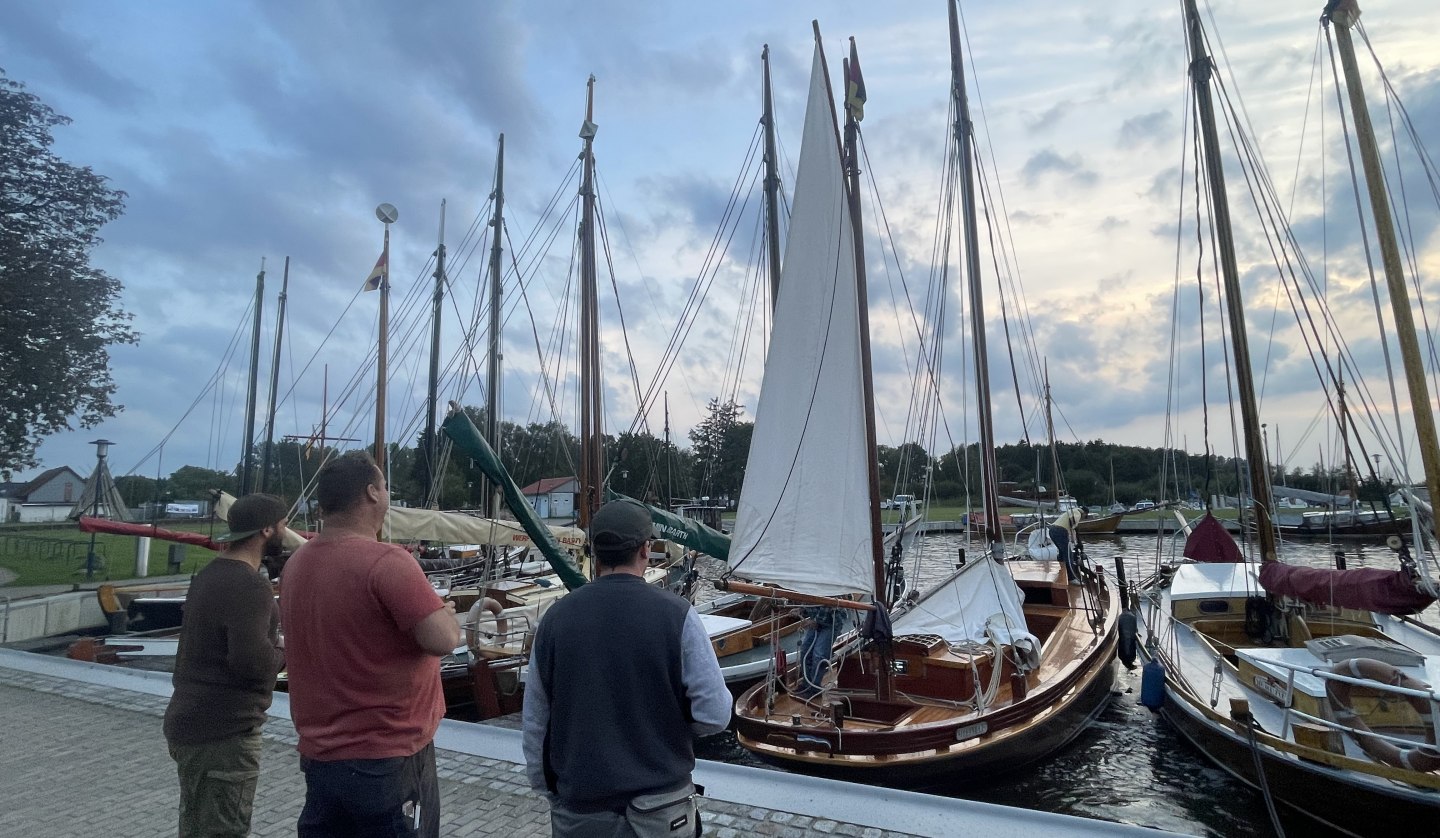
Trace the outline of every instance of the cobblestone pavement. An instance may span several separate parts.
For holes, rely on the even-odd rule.
[[[175,833],[177,818],[177,781],[160,726],[167,699],[0,667],[0,836],[32,836],[36,838],[151,838]],[[442,836],[548,836],[548,805],[528,788],[522,765],[437,750],[437,765],[441,788]],[[294,749],[296,735],[290,721],[272,718],[264,727],[264,752],[252,827],[255,836],[293,836],[295,820],[303,804],[304,784]],[[726,838],[755,835],[803,838],[822,835],[903,838],[903,834],[784,812],[709,800],[703,802],[705,835]]]

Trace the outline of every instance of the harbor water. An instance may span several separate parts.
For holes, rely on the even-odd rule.
[[[1262,796],[1209,762],[1159,716],[1140,705],[1140,669],[1130,672],[1118,664],[1113,699],[1097,721],[1061,752],[1044,763],[1003,776],[990,783],[926,789],[934,793],[985,802],[1102,819],[1203,836],[1275,836]],[[1157,554],[1168,560],[1172,551],[1170,536],[1085,537],[1085,552],[1114,579],[1116,558],[1122,560],[1129,581],[1138,582],[1155,571]],[[1384,546],[1293,542],[1280,546],[1283,561],[1333,568],[1335,550],[1344,550],[1349,567],[1399,567],[1395,554]],[[922,590],[951,572],[960,549],[967,547],[963,535],[930,535],[916,545],[920,562],[907,563],[907,574],[916,574]],[[703,757],[751,765],[764,765],[737,744],[731,732],[705,740]],[[1326,835],[1310,822],[1282,813],[1282,826],[1288,835]],[[1419,617],[1432,625],[1440,622],[1440,614],[1433,607]],[[970,556],[979,556],[974,544],[967,546]]]

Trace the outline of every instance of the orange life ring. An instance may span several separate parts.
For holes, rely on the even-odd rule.
[[[1327,696],[1338,721],[1354,730],[1357,743],[1364,752],[1381,763],[1410,770],[1425,772],[1440,770],[1440,749],[1436,748],[1436,733],[1432,725],[1428,743],[1405,749],[1390,741],[1365,733],[1372,732],[1369,726],[1352,708],[1350,698],[1353,685],[1346,682],[1326,680]],[[1382,684],[1417,690],[1430,690],[1429,684],[1409,676],[1393,665],[1369,658],[1354,658],[1334,664],[1330,669],[1332,673],[1353,678],[1369,680]],[[1431,718],[1430,702],[1422,697],[1403,696],[1424,720]]]
[[[480,644],[480,634],[477,625],[481,615],[487,612],[496,617],[496,629],[493,635],[488,635],[503,638],[508,632],[508,619],[500,616],[504,609],[499,602],[489,597],[481,597],[468,611],[465,622],[465,631],[467,639],[467,645],[474,651]]]

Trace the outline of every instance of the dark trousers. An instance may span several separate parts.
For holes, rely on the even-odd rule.
[[[306,779],[306,800],[298,821],[297,833],[300,838],[412,838],[439,838],[439,797],[433,742],[412,756],[382,759],[321,761],[301,757],[301,767]]]

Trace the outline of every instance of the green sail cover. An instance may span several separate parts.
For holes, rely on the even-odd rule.
[[[472,458],[486,476],[501,488],[506,505],[560,578],[567,590],[573,590],[585,584],[585,578],[571,561],[568,553],[558,544],[547,526],[539,519],[493,451],[468,416],[462,411],[454,411],[443,423],[443,430],[459,449]]]
[[[731,541],[730,537],[701,523],[637,500],[649,510],[657,531],[662,537],[723,561],[727,561]],[[609,494],[612,499],[631,499],[623,495],[611,492]]]

